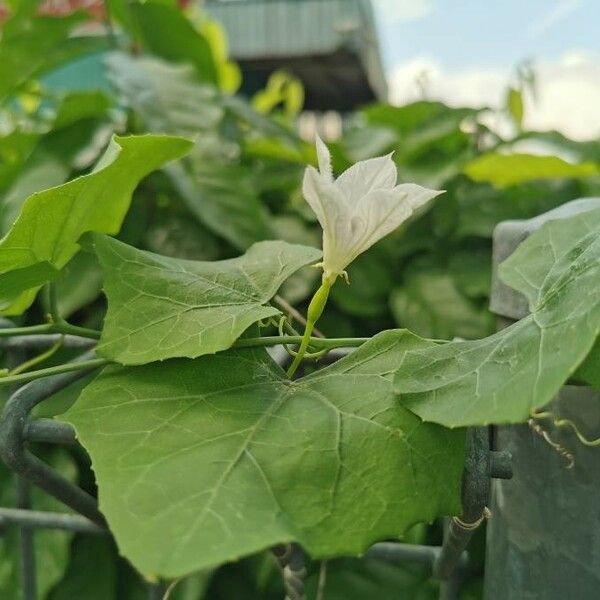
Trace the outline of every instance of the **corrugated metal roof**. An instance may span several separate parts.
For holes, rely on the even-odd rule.
[[[310,56],[314,57],[334,54],[341,49],[348,50],[357,56],[357,69],[363,70],[376,96],[382,100],[388,93],[380,57],[371,4],[369,0],[211,0],[204,5],[207,11],[224,25],[228,35],[231,56],[239,61],[290,59]]]
[[[229,0],[207,3],[207,9],[216,18],[225,24],[229,37],[230,49],[233,56],[245,59],[329,53],[340,47],[364,27],[365,21],[361,0]]]

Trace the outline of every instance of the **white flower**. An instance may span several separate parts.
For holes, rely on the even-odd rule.
[[[425,188],[415,184],[397,184],[397,168],[390,155],[358,162],[343,173],[336,181],[333,177],[329,151],[318,135],[316,141],[319,169],[308,166],[304,175],[303,188],[304,197],[316,215],[323,230],[323,261],[319,264],[324,270],[323,278],[333,281],[339,275],[345,275],[345,269],[355,258],[398,227],[418,209],[442,192]]]

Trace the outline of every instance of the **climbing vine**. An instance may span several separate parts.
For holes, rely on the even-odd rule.
[[[60,19],[38,16],[26,5],[13,13],[6,30],[19,45],[0,40],[2,117],[0,192],[0,306],[4,318],[0,341],[47,335],[46,349],[3,368],[0,390],[65,372],[81,372],[82,378],[53,402],[50,416],[73,426],[91,460],[100,506],[121,553],[147,580],[175,580],[294,542],[315,559],[360,555],[375,541],[414,535],[416,524],[459,513],[465,430],[469,426],[546,420],[571,429],[588,445],[573,422],[542,410],[566,381],[598,386],[600,314],[600,205],[591,200],[539,227],[497,270],[500,280],[526,297],[530,315],[497,333],[488,308],[491,236],[495,223],[510,218],[529,218],[596,189],[600,146],[522,130],[522,104],[513,139],[501,139],[484,125],[480,111],[424,101],[401,107],[367,106],[336,143],[305,143],[293,130],[300,94],[297,81],[284,78],[293,98],[267,90],[251,104],[231,94],[239,83],[237,67],[223,56],[219,27],[199,14],[185,16],[167,3],[111,3],[113,27],[106,36],[72,36],[83,15]],[[55,89],[50,75],[101,52],[102,80],[98,89]],[[531,137],[572,151],[577,160],[510,152],[512,145]],[[166,18],[188,44],[166,47],[154,34]],[[75,478],[76,466],[71,455],[58,453],[50,459]],[[94,353],[78,361],[69,342],[76,340]],[[15,52],[31,67],[27,73],[9,68]],[[47,592],[61,579],[60,568],[44,587]],[[15,574],[9,572],[0,589],[11,590]],[[66,548],[69,538],[41,540]]]

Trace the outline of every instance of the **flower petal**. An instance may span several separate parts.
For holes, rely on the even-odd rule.
[[[302,191],[305,199],[315,214],[322,228],[324,228],[326,220],[324,206],[320,197],[321,179],[320,173],[313,166],[308,166],[305,171],[303,181]]]
[[[323,176],[313,167],[310,166],[306,169],[303,181],[303,194],[305,199],[315,214],[323,230],[324,235],[334,236],[336,232],[339,228],[346,212],[345,205],[345,200],[340,192],[333,183]]]
[[[329,181],[333,182],[333,175],[331,163],[331,158],[330,153],[327,147],[318,134],[316,134],[316,145],[319,169],[321,175]]]
[[[346,266],[360,254],[401,225],[405,221],[419,208],[442,192],[421,187],[415,184],[402,184],[390,190],[376,190],[361,198],[351,217],[349,230],[350,234],[346,239],[346,247],[344,253],[344,259]]]
[[[361,197],[377,189],[391,189],[395,186],[397,179],[397,169],[395,164],[392,159],[391,154],[386,156],[360,161],[348,169],[337,179],[336,184],[347,198],[350,205],[353,204]]]
[[[424,188],[415,184],[403,184],[395,186],[397,171],[391,155],[359,162],[344,173],[336,182],[333,178],[330,153],[322,141],[317,135],[316,144],[319,166],[319,171],[310,166],[306,169],[303,182],[303,195],[316,215],[323,230],[323,262],[324,277],[340,275],[356,257],[399,226],[441,192]]]

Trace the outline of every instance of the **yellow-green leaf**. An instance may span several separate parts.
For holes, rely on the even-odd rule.
[[[165,136],[147,135],[114,138],[93,172],[62,185],[33,194],[24,202],[20,215],[0,243],[0,309],[8,315],[23,311],[33,299],[37,287],[55,278],[58,273],[79,250],[78,239],[87,231],[97,231],[114,234],[118,232],[129,207],[132,194],[139,181],[149,173],[167,162],[180,157],[191,149],[192,143],[184,138]]]
[[[497,187],[505,187],[533,180],[567,178],[578,178],[591,176],[599,174],[598,165],[592,162],[586,162],[578,164],[573,164],[554,156],[543,156],[524,154],[511,154],[507,155],[496,153],[489,153],[475,159],[465,166],[464,171],[472,180],[479,182],[488,182]]]

